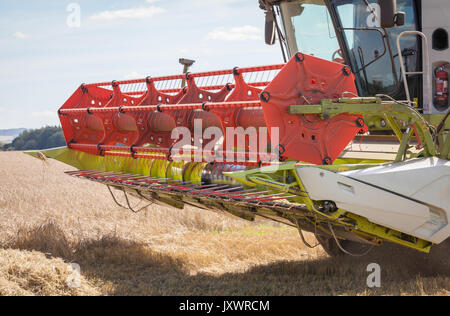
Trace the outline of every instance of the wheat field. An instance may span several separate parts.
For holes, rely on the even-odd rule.
[[[0,295],[190,295],[194,296],[211,295],[393,295],[450,295],[450,271],[432,268],[419,256],[411,251],[394,248],[378,249],[365,258],[329,258],[320,247],[310,249],[303,245],[295,229],[262,221],[251,223],[226,215],[190,208],[179,210],[152,205],[138,215],[115,206],[105,186],[65,176],[64,172],[73,169],[55,161],[41,161],[19,152],[0,153]],[[382,269],[382,287],[370,290],[366,284],[368,263],[379,263]],[[71,274],[70,263],[77,263],[81,268],[81,287],[69,287],[67,281]],[[316,244],[315,236],[307,235],[308,242]]]

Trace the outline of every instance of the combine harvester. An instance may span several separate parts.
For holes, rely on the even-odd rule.
[[[181,209],[186,205],[228,213],[252,221],[259,217],[297,227],[304,242],[302,231],[313,232],[330,255],[342,253],[360,255],[386,241],[427,253],[433,245],[442,244],[450,235],[450,120],[447,67],[450,57],[447,20],[450,13],[448,0],[382,0],[305,0],[283,1],[260,0],[260,7],[266,11],[266,42],[273,45],[278,37],[286,64],[131,80],[81,85],[58,112],[68,147],[46,151],[45,155],[73,166],[79,170],[67,174],[107,185],[114,199],[122,190],[128,209],[139,211],[131,207],[128,195]]]

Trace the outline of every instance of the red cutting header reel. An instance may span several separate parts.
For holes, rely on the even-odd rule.
[[[295,105],[319,104],[323,99],[336,99],[347,93],[356,94],[353,74],[347,66],[298,53],[287,64],[198,73],[125,81],[114,81],[109,83],[83,84],[61,108],[59,114],[67,143],[70,148],[97,155],[119,155],[127,155],[134,157],[139,152],[140,158],[171,159],[175,148],[178,153],[190,145],[194,150],[191,155],[204,157],[204,150],[208,149],[209,156],[246,157],[241,163],[259,165],[263,162],[260,153],[269,151],[278,155],[282,160],[289,159],[317,164],[332,164],[356,134],[365,129],[364,121],[360,115],[341,114],[330,118],[323,118],[316,114],[300,115],[290,114],[289,107]],[[208,128],[214,128],[223,136],[213,138],[205,133]],[[142,157],[146,153],[159,153],[155,156]],[[191,136],[187,140],[184,131],[189,131]],[[124,153],[123,148],[129,148],[129,153]],[[181,88],[185,78],[187,86]]]

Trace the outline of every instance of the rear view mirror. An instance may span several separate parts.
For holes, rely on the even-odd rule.
[[[380,10],[381,18],[380,16],[381,24],[381,28],[391,28],[395,26],[401,26],[405,24],[405,12],[397,12],[397,0],[377,0],[380,6]]]
[[[275,44],[276,36],[275,37],[276,31],[276,26],[274,12],[272,11],[268,11],[264,14],[266,14],[265,23],[265,41],[267,45],[271,45]]]
[[[381,27],[386,28],[390,28],[395,26],[396,3],[396,0],[379,0],[381,19]]]

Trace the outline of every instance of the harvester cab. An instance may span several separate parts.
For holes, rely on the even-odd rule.
[[[107,185],[115,201],[118,189],[125,195],[126,207],[132,209],[127,195],[178,208],[186,205],[227,213],[252,221],[258,218],[280,222],[304,231],[313,232],[329,254],[363,252],[368,248],[390,242],[427,253],[433,245],[442,243],[450,237],[450,153],[448,83],[447,65],[450,61],[446,18],[450,7],[445,0],[382,0],[306,0],[284,1],[260,0],[260,5],[266,12],[266,43],[274,44],[278,38],[286,63],[275,65],[243,68],[121,81],[82,84],[58,111],[68,147],[46,151],[45,155],[71,165],[78,169],[67,174]]]
[[[442,0],[423,1],[419,0],[290,0],[282,1],[260,0],[260,7],[266,11],[266,39],[278,36],[284,58],[292,57],[298,51],[332,61],[343,63],[350,67],[356,78],[355,82],[359,97],[371,97],[384,94],[397,100],[406,100],[423,114],[433,124],[438,124],[450,108],[450,102],[448,96],[448,68],[450,57],[447,18],[450,8],[448,1]],[[378,116],[365,119],[372,130],[389,130],[384,118]],[[273,45],[276,41],[265,41]]]

